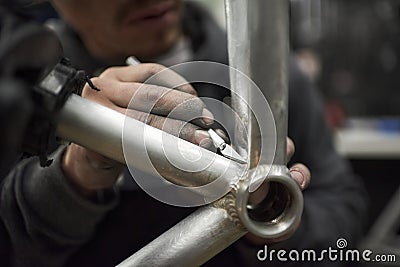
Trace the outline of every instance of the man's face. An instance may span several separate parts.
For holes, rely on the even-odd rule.
[[[136,56],[140,59],[144,60],[158,56],[170,48],[177,40],[181,34],[181,20],[183,9],[183,4],[182,0],[53,0],[53,4],[61,15],[78,33],[90,51],[96,56],[105,59],[120,59],[130,55]]]

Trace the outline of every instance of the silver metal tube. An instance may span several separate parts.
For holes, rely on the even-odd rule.
[[[253,126],[253,117],[250,108],[252,95],[250,90],[252,82],[240,73],[250,76],[250,48],[248,24],[248,0],[225,0],[226,15],[228,39],[228,44],[229,64],[231,68],[230,73],[230,83],[232,94],[232,107],[237,113],[243,124],[244,129],[246,130],[247,136],[244,135],[243,130],[236,124],[235,134],[232,142],[235,147],[242,156],[248,159],[249,166],[252,168],[258,164],[258,159],[256,153],[260,149],[253,149],[260,146],[259,142],[260,137],[254,138],[254,131],[259,132]]]
[[[248,136],[243,136],[242,131],[236,132],[234,142],[242,156],[247,156],[250,168],[250,176],[256,181],[261,181],[267,176],[265,182],[274,183],[275,190],[270,192],[265,201],[276,204],[274,217],[266,217],[259,214],[266,202],[247,210],[248,190],[253,191],[251,181],[242,185],[237,201],[240,218],[245,227],[254,234],[270,239],[275,239],[292,231],[297,226],[300,219],[303,207],[303,198],[299,187],[292,179],[286,165],[286,144],[288,115],[288,83],[287,64],[289,48],[288,37],[288,0],[226,0],[227,8],[228,43],[230,65],[245,74],[254,81],[258,88],[246,79],[236,71],[231,71],[232,104],[234,109],[242,120]],[[262,92],[261,96],[267,98],[274,120],[266,121],[261,121],[258,112],[262,103],[258,89]],[[273,149],[266,147],[266,141],[272,142],[276,136],[275,154],[264,152]],[[275,126],[276,135],[266,136],[268,129]],[[285,199],[277,205],[276,199]],[[270,221],[266,225],[265,218]],[[245,12],[244,16],[238,12]]]
[[[286,145],[288,114],[288,76],[287,65],[289,49],[289,0],[254,0],[249,7],[249,20],[250,28],[249,32],[250,48],[250,76],[259,87],[267,99],[273,114],[275,121],[277,135],[276,146],[276,152],[274,164],[279,165],[286,165]]]
[[[226,207],[230,206],[231,210],[235,210],[233,198],[230,193],[230,197],[227,197],[213,204],[198,210],[173,227],[126,260],[118,265],[118,267],[139,266],[199,266],[207,261],[241,237],[246,232],[244,228],[240,226],[240,222],[235,214],[230,214]]]
[[[225,186],[234,182],[233,178],[238,177],[243,170],[243,166],[212,152],[168,134],[101,105],[73,94],[67,101],[61,111],[58,118],[57,135],[66,140],[76,143],[122,163],[126,164],[146,173],[152,174],[159,173],[168,180],[178,185],[191,186],[198,186],[207,184],[219,178],[216,186]],[[201,153],[201,159],[194,161],[186,160],[196,152]],[[132,138],[128,137],[123,139],[123,133],[132,132]],[[179,143],[179,151],[174,147],[170,147],[171,144]],[[171,162],[180,162],[180,168],[175,167]],[[124,157],[124,149],[128,157]],[[189,170],[198,170],[202,170],[193,172]]]
[[[288,36],[288,0],[255,0],[251,1],[235,0],[227,0],[227,23],[230,66],[234,68],[231,73],[232,106],[242,120],[248,135],[247,140],[242,140],[244,137],[241,131],[235,135],[234,143],[242,155],[248,157],[250,168],[254,167],[260,162],[262,138],[271,140],[269,136],[261,136],[261,133],[266,134],[265,128],[276,126],[276,151],[273,163],[277,165],[286,165],[286,144],[288,113],[288,86],[287,61],[289,49]],[[274,118],[275,125],[259,125],[251,109],[256,110],[259,103],[259,95],[255,91],[259,89],[268,101]],[[242,72],[254,81],[258,88],[246,79],[235,70]],[[264,158],[263,164],[273,160]],[[242,98],[235,97],[236,94]]]

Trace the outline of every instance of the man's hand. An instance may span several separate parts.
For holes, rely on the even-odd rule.
[[[311,178],[311,174],[309,169],[303,164],[299,163],[295,164],[289,168],[292,178],[297,182],[302,190],[306,189],[309,186]],[[287,138],[287,158],[289,162],[291,158],[294,154],[295,150],[295,146],[293,142],[290,138]]]
[[[157,85],[143,84],[148,78],[161,71],[166,70],[163,66],[156,64],[140,64],[134,66],[109,68],[98,77],[92,79],[92,83],[101,91],[96,91],[86,85],[82,92],[82,96],[138,120],[194,143],[206,146],[211,143],[208,133],[203,130],[213,123],[213,115],[206,109],[204,104],[198,97],[193,87],[185,82],[182,77],[168,69],[166,81],[157,80]],[[65,152],[62,162],[62,169],[71,182],[83,195],[90,196],[98,190],[109,188],[113,186],[122,170],[123,165],[75,144],[71,144]],[[186,83],[172,90],[168,88],[172,82]],[[186,123],[193,118],[198,118],[192,123]],[[173,116],[167,117],[172,110]],[[130,102],[133,96],[135,101]]]

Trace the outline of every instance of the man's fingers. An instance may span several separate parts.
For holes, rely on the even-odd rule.
[[[204,104],[199,98],[187,93],[159,86],[136,83],[121,82],[113,80],[99,78],[95,78],[91,80],[95,86],[101,89],[100,93],[86,88],[83,92],[83,97],[91,98],[95,100],[101,97],[105,97],[115,105],[124,108],[132,109],[163,116],[169,116],[172,118],[186,121],[196,119],[203,118],[200,122],[200,126],[206,126],[213,123],[213,116],[211,112],[206,109]]]
[[[152,114],[150,114],[135,110],[127,110],[126,115],[135,119],[143,122],[149,125],[164,131],[168,133],[181,138],[185,140],[201,146],[206,148],[210,146],[212,142],[208,133],[208,132],[195,125],[186,122]]]
[[[100,91],[91,90],[87,84],[82,93],[83,97],[90,99],[119,112],[127,115],[173,135],[178,136],[186,140],[204,147],[208,147],[212,142],[207,132],[201,128],[207,128],[214,123],[214,118],[212,113],[207,109],[205,105],[196,95],[194,90],[191,86],[184,85],[187,83],[182,77],[160,65],[154,64],[141,64],[133,66],[110,68],[105,71],[98,77],[91,80],[92,82]],[[149,78],[160,71],[163,75],[159,77],[159,85],[154,85],[158,83],[142,84]],[[178,84],[183,84],[176,90],[169,88]],[[193,123],[186,123],[189,121]]]
[[[311,174],[309,170],[304,164],[298,163],[297,163],[290,168],[290,172],[293,179],[297,181],[301,188],[303,190],[307,188],[309,186],[311,178]]]
[[[123,165],[85,148],[75,144],[71,144],[67,148],[63,156],[62,165],[63,170],[74,186],[84,195],[90,195],[97,190],[112,187],[119,175],[123,169]],[[92,174],[96,172],[96,176]]]
[[[106,97],[99,92],[92,91],[88,91],[84,96],[89,99],[91,99],[105,106],[142,122],[188,141],[206,148],[210,146],[212,142],[208,133],[208,132],[193,124],[177,119],[170,117],[166,117],[148,113],[134,109],[127,109],[117,106]]]
[[[287,161],[289,162],[291,158],[294,154],[295,150],[295,146],[294,143],[291,138],[287,137]]]
[[[103,72],[100,76],[100,78],[108,78],[122,82],[134,82],[150,84],[171,88],[193,95],[197,96],[196,90],[181,76],[175,72],[161,65],[152,63],[145,63],[132,66],[118,67],[109,68]]]

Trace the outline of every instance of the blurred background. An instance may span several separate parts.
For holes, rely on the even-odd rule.
[[[356,173],[362,177],[370,195],[371,207],[369,223],[370,233],[365,239],[365,245],[370,247],[377,246],[388,249],[400,247],[399,229],[400,223],[400,194],[396,193],[400,184],[400,178],[396,171],[400,166],[400,0],[291,0],[290,23],[291,48],[302,70],[315,84],[315,88],[321,96],[324,102],[327,121],[332,128],[335,136],[335,144],[339,152],[350,161]],[[225,27],[224,0],[193,0],[203,5],[210,10],[222,27]],[[56,15],[47,2],[26,8],[27,12],[34,14],[38,20],[43,21]],[[32,2],[27,0],[19,2]],[[16,2],[11,0],[2,1]]]

